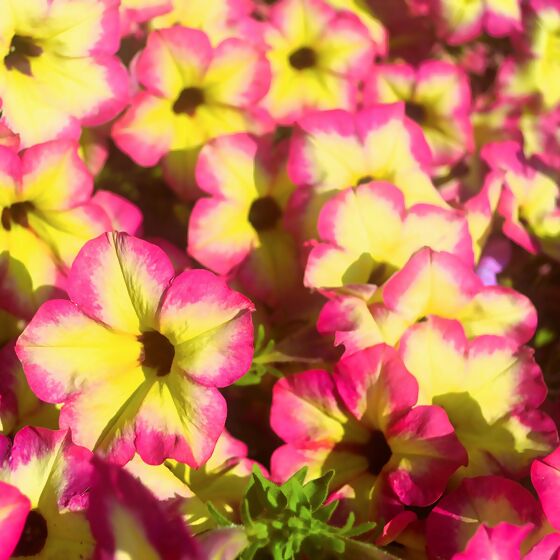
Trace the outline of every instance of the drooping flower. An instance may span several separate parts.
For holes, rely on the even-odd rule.
[[[146,48],[142,51],[135,65],[136,80],[145,88],[136,94],[129,109],[113,126],[112,135],[117,145],[139,165],[153,166],[166,156],[167,172],[177,163],[180,168],[188,165],[205,142],[220,135],[260,129],[255,106],[268,89],[270,78],[269,66],[263,53],[245,41],[235,38],[229,38],[213,48],[207,35],[201,31],[176,26],[171,28],[153,31],[148,37]],[[171,182],[178,190],[180,181],[173,183],[176,170],[167,174]]]
[[[412,254],[423,247],[454,254],[468,265],[473,263],[472,243],[465,218],[458,212],[424,204],[417,204],[406,210],[404,196],[400,190],[389,183],[378,181],[373,181],[338,193],[323,206],[318,221],[318,230],[322,242],[314,244],[308,259],[305,274],[305,285],[312,288],[336,288],[352,284],[375,283],[379,284],[406,263]]]
[[[111,219],[103,209],[92,201],[93,180],[77,152],[77,143],[66,140],[58,140],[34,146],[24,151],[20,156],[10,149],[0,147],[0,306],[15,315],[30,318],[40,303],[55,293],[54,289],[64,287],[64,277],[78,251],[85,242],[101,233],[112,229]],[[130,202],[119,199],[125,212],[138,213]]]
[[[125,68],[114,55],[119,45],[118,0],[4,0],[0,25],[0,97],[3,115],[9,127],[20,136],[22,148],[61,137],[78,139],[81,125],[98,125],[111,119],[124,107],[128,96],[128,81]]]
[[[341,110],[323,111],[310,114],[299,120],[292,140],[288,165],[288,172],[291,179],[299,188],[294,193],[291,209],[304,238],[316,237],[317,218],[323,203],[338,191],[373,180],[385,180],[395,185],[402,191],[407,207],[419,203],[447,206],[431,182],[429,175],[432,163],[430,151],[420,127],[405,117],[404,102],[367,108],[354,114]]]
[[[258,141],[245,134],[224,136],[211,141],[201,150],[197,164],[196,175],[198,186],[212,197],[197,200],[190,217],[188,241],[188,253],[205,266],[217,273],[226,274],[238,267],[237,276],[250,295],[274,305],[280,297],[287,295],[301,284],[301,273],[294,240],[282,227],[283,212],[294,186],[286,176],[282,163],[262,155],[269,150],[281,150],[270,142]]]
[[[521,16],[521,2],[516,0],[436,0],[433,4],[433,10],[440,35],[449,44],[456,45],[468,42],[484,33],[494,37],[504,37],[515,31],[521,31],[522,27]]]
[[[542,521],[540,509],[537,502],[530,492],[514,481],[499,476],[489,476],[464,479],[457,489],[443,498],[429,515],[426,523],[427,549],[430,557],[445,560],[455,558],[454,554],[463,552],[469,541],[481,526],[492,530],[488,532],[491,538],[519,542],[528,537],[529,532],[540,527]],[[463,556],[460,560],[466,560],[470,556]],[[479,533],[478,540],[483,537]]]
[[[96,539],[95,558],[106,560],[117,558],[143,558],[167,560],[201,560],[197,544],[192,537],[178,511],[159,502],[154,495],[129,473],[115,465],[106,464],[97,458],[93,462],[94,467],[92,475],[91,495],[89,500],[88,517],[93,535]]]
[[[25,523],[14,552],[14,557],[55,558],[90,558],[93,547],[93,541],[84,510],[87,505],[88,491],[91,482],[90,451],[71,443],[69,433],[64,430],[55,431],[25,427],[17,433],[12,443],[2,435],[0,441],[0,481],[15,486],[29,500],[30,508],[25,518]]]
[[[292,375],[277,382],[274,388],[271,412],[271,424],[274,430],[286,443],[275,451],[272,457],[272,474],[277,479],[284,480],[304,465],[309,466],[309,476],[313,477],[335,468],[332,491],[349,484],[355,491],[355,506],[373,514],[383,509],[384,493],[393,493],[406,505],[426,506],[439,499],[450,477],[459,466],[466,463],[466,453],[459,443],[444,411],[438,406],[417,406],[418,386],[414,378],[405,368],[393,349],[384,345],[379,345],[342,360],[338,365],[334,376],[319,370]]]
[[[537,323],[536,310],[528,298],[512,289],[501,286],[485,286],[472,269],[450,253],[436,252],[425,248],[414,254],[400,271],[396,272],[378,291],[363,294],[355,293],[343,294],[334,298],[325,305],[319,317],[317,326],[320,332],[335,333],[335,343],[345,345],[346,352],[350,353],[383,342],[395,346],[407,328],[430,315],[459,320],[468,338],[483,335],[499,335],[512,339],[518,344],[526,343],[534,334]]]
[[[248,370],[252,357],[251,302],[228,288],[223,280],[205,270],[187,270],[175,277],[172,264],[163,251],[154,245],[122,233],[109,233],[86,243],[72,266],[67,287],[70,300],[50,300],[41,307],[18,341],[16,349],[32,389],[44,402],[63,403],[59,425],[71,428],[74,441],[123,464],[132,458],[135,451],[148,463],[157,464],[170,457],[197,467],[208,459],[223,428],[226,414],[226,403],[217,388],[231,384]]]
[[[352,110],[357,106],[358,82],[366,76],[372,64],[376,48],[366,28],[354,14],[346,11],[338,11],[322,0],[283,0],[272,6],[264,31],[264,40],[267,45],[267,57],[270,62],[272,74],[270,89],[263,101],[263,105],[278,123],[290,124],[310,111],[320,109],[343,109]]]
[[[408,329],[399,342],[399,353],[406,367],[419,383],[419,404],[436,404],[445,409],[459,440],[468,451],[469,465],[457,471],[457,476],[474,476],[496,474],[519,478],[527,474],[532,460],[549,452],[557,442],[558,437],[553,420],[537,409],[545,400],[546,388],[540,369],[534,360],[532,350],[527,347],[519,347],[515,341],[504,337],[485,335],[468,340],[460,322],[432,316]]]
[[[454,163],[474,148],[472,125],[470,120],[471,98],[469,83],[466,73],[458,66],[445,61],[427,60],[416,68],[406,64],[394,64],[376,65],[368,75],[364,88],[364,100],[366,104],[405,102],[405,114],[421,126],[432,152],[435,166]]]

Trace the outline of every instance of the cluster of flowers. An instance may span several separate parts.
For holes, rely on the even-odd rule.
[[[560,368],[560,0],[0,0],[0,558],[218,560],[307,557],[550,560],[560,557],[560,404],[557,399]]]

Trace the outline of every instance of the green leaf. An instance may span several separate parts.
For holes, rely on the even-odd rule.
[[[334,475],[334,470],[330,470],[320,477],[307,483],[304,487],[304,491],[309,501],[312,510],[315,511],[324,503],[328,495],[328,489]]]

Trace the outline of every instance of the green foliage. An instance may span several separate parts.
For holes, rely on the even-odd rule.
[[[316,558],[340,557],[344,554],[349,539],[372,530],[376,524],[370,523],[354,526],[354,516],[350,515],[344,527],[330,526],[328,522],[336,507],[337,501],[324,506],[328,493],[329,485],[334,473],[330,471],[317,479],[304,483],[307,469],[301,469],[283,484],[279,486],[270,481],[255,467],[241,506],[241,517],[250,544],[239,557],[245,560],[264,558],[272,558],[276,560],[288,560],[301,557]]]

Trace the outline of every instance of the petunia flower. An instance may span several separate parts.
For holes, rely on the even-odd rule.
[[[0,481],[0,532],[2,535],[2,541],[0,544],[0,560],[9,560],[17,546],[24,528],[27,517],[31,508],[31,501],[14,486]]]
[[[522,30],[521,11],[521,0],[435,0],[433,4],[433,11],[440,36],[451,45],[456,45],[469,42],[485,32],[492,37],[503,37]]]
[[[137,33],[140,29],[140,25],[172,10],[172,0],[121,0],[120,5],[120,32],[122,36]]]
[[[205,270],[187,270],[175,277],[171,261],[157,246],[122,233],[109,233],[86,243],[75,260],[68,278],[67,290],[71,300],[51,300],[43,304],[19,339],[16,348],[32,390],[45,402],[62,403],[60,426],[71,428],[74,441],[123,464],[130,460],[136,451],[146,463],[158,464],[168,457],[198,467],[208,459],[224,426],[226,403],[217,388],[231,384],[244,374],[251,364],[253,336],[250,313],[253,307],[249,300],[228,288],[223,280]]]
[[[490,538],[519,542],[525,539],[531,530],[540,527],[542,521],[540,509],[537,502],[530,492],[519,484],[506,478],[495,476],[488,476],[465,479],[457,489],[443,498],[429,515],[426,523],[427,548],[429,557],[444,560],[455,558],[454,554],[464,551],[471,538],[482,527],[495,530],[489,532]],[[470,560],[470,556],[462,556],[461,560]],[[476,540],[481,538],[480,533]]]
[[[200,198],[196,203],[190,216],[188,240],[188,251],[191,256],[210,269],[220,274],[227,274],[237,267],[237,276],[249,294],[273,305],[300,285],[301,273],[294,240],[282,227],[283,212],[294,186],[286,176],[283,166],[262,155],[271,150],[280,152],[280,147],[264,141],[258,141],[244,133],[230,136],[224,136],[211,141],[201,150],[197,163],[196,174],[197,182],[201,189],[212,196]]]
[[[400,189],[404,196],[406,207],[419,203],[445,207],[446,203],[431,182],[429,175],[432,164],[431,154],[421,129],[417,124],[406,118],[404,102],[370,107],[355,113],[338,110],[316,112],[299,119],[292,139],[287,171],[291,179],[298,187],[290,204],[293,218],[305,239],[316,237],[317,218],[323,204],[338,191],[374,180],[388,181]]]
[[[467,74],[458,66],[445,61],[429,60],[423,62],[416,68],[406,64],[377,64],[369,73],[364,86],[364,104],[405,102],[405,114],[421,126],[432,153],[435,165],[453,164],[474,148],[473,130],[470,118],[471,104],[471,93]]]
[[[526,250],[534,254],[543,246],[555,256],[560,255],[558,244],[560,237],[560,212],[558,208],[559,190],[555,181],[545,172],[526,158],[520,145],[513,141],[489,143],[482,148],[481,156],[490,168],[481,191],[465,203],[471,231],[478,246],[482,247],[491,231],[495,216],[503,218],[502,229],[505,235]]]
[[[419,387],[419,404],[436,404],[445,409],[459,440],[468,451],[469,465],[457,471],[456,476],[472,476],[500,474],[519,478],[527,474],[532,460],[549,452],[556,443],[558,438],[554,421],[538,409],[545,399],[546,387],[540,369],[534,360],[532,350],[504,337],[485,335],[468,340],[460,322],[431,316],[407,330],[399,342],[399,353],[405,366],[416,379]]]
[[[271,413],[271,427],[287,443],[275,451],[271,459],[272,476],[283,481],[304,465],[309,466],[309,476],[314,477],[331,469],[336,469],[331,489],[335,490],[347,484],[356,489],[356,503],[373,512],[383,508],[382,495],[390,490],[405,505],[427,506],[439,498],[445,489],[449,478],[459,466],[466,463],[466,453],[459,443],[444,411],[438,406],[417,406],[418,386],[414,378],[405,368],[393,349],[384,345],[379,345],[342,360],[338,365],[334,377],[321,370],[309,371],[283,378],[274,385]]]
[[[413,255],[401,270],[397,272],[378,290],[368,294],[350,293],[337,296],[325,305],[318,319],[317,326],[320,332],[335,333],[335,343],[344,344],[347,354],[383,342],[395,346],[407,328],[430,315],[459,320],[468,338],[484,335],[496,335],[508,337],[518,344],[527,343],[535,332],[537,321],[536,310],[528,298],[512,289],[500,286],[486,286],[471,268],[453,255],[424,248]]]
[[[118,147],[141,166],[154,166],[166,155],[166,169],[173,185],[181,184],[172,180],[208,140],[221,135],[260,129],[254,108],[267,91],[270,79],[269,66],[264,55],[249,43],[236,38],[227,39],[213,48],[207,35],[201,31],[176,26],[171,28],[153,31],[148,37],[146,48],[140,54],[134,67],[136,78],[143,89],[136,94],[129,109],[113,126],[112,136]]]
[[[0,441],[0,481],[14,486],[28,499],[29,509],[26,513],[24,526],[14,551],[13,557],[31,557],[41,559],[90,557],[93,550],[93,541],[84,510],[87,505],[88,491],[91,482],[90,451],[71,443],[67,430],[54,431],[41,428],[25,427],[17,433],[12,443],[2,435]],[[3,531],[0,551],[4,540]]]
[[[98,125],[111,119],[124,107],[128,96],[128,82],[126,70],[114,55],[119,45],[118,0],[4,0],[0,25],[0,97],[4,117],[9,127],[20,136],[22,148],[61,137],[78,139],[81,125]]]
[[[92,533],[96,539],[95,558],[101,560],[108,560],[116,558],[140,558],[168,560],[201,560],[197,544],[192,537],[178,511],[159,502],[154,495],[129,473],[116,465],[106,464],[95,457],[93,464],[91,491],[88,512]]]
[[[318,221],[318,230],[322,242],[314,244],[308,259],[305,274],[305,285],[312,288],[336,288],[354,284],[373,283],[379,284],[406,263],[412,254],[424,246],[454,254],[468,265],[473,263],[472,243],[465,218],[458,212],[424,204],[417,204],[406,210],[402,192],[391,184],[380,181],[373,181],[338,193],[323,206]]]
[[[66,140],[59,140],[31,147],[20,155],[7,148],[0,148],[0,306],[16,315],[29,319],[40,303],[55,293],[54,289],[63,287],[65,274],[82,245],[88,240],[113,227],[111,219],[101,206],[92,202],[93,180],[77,152],[77,143]],[[138,213],[132,204],[119,198],[123,213]]]
[[[290,124],[310,111],[316,109],[355,109],[359,81],[367,75],[375,54],[375,47],[366,28],[354,14],[344,11],[338,11],[322,0],[283,0],[273,5],[269,13],[269,19],[264,29],[264,40],[267,45],[267,57],[270,62],[272,74],[270,90],[263,100],[263,105],[278,123]]]

